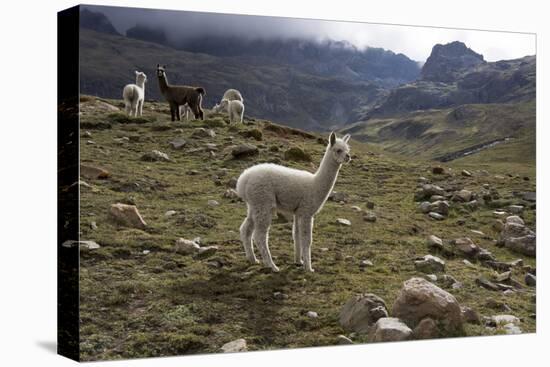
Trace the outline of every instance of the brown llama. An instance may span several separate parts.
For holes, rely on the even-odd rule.
[[[160,90],[162,94],[169,104],[171,113],[171,122],[176,120],[181,121],[179,105],[180,106],[187,104],[193,113],[196,119],[200,118],[202,121],[204,118],[204,114],[201,105],[202,101],[202,97],[206,95],[205,89],[201,87],[197,87],[176,85],[171,85],[168,83],[165,70],[167,66],[161,66],[157,63],[157,74]]]

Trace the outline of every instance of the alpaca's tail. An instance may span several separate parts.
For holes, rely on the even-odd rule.
[[[196,91],[200,94],[204,96],[206,96],[206,94],[205,89],[201,87],[197,87],[196,89],[195,87],[195,91]]]
[[[239,177],[237,181],[236,187],[236,191],[238,195],[242,200],[246,202],[247,201],[245,195],[245,190],[248,179],[247,170],[245,170]]]

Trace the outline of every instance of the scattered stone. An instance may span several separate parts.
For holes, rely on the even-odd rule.
[[[493,215],[497,216],[498,217],[502,217],[507,215],[508,213],[504,211],[498,210],[497,211],[493,211]]]
[[[436,185],[430,184],[424,184],[421,188],[416,191],[415,196],[415,201],[419,201],[430,198],[431,196],[436,195],[444,196],[446,194],[445,193],[444,189]]]
[[[232,341],[225,344],[221,347],[221,351],[224,353],[230,353],[247,351],[247,344],[245,339],[239,339]]]
[[[357,212],[361,212],[363,210],[358,206],[351,206],[351,210],[352,209]]]
[[[348,201],[348,196],[346,193],[342,192],[340,192],[332,191],[329,195],[328,200],[335,202],[344,202],[344,203]]]
[[[109,213],[117,222],[123,225],[136,228],[143,229],[147,227],[147,223],[143,219],[136,206],[121,203],[117,203],[111,205]]]
[[[522,331],[520,327],[512,323],[508,323],[503,326],[503,330],[504,329],[506,334],[511,335],[515,335],[522,334]]]
[[[508,207],[508,211],[513,214],[521,214],[523,212],[524,208],[524,206],[518,205],[511,205],[509,206]]]
[[[511,277],[511,271],[507,271],[500,274],[497,274],[495,277],[495,281],[498,282],[503,282],[510,281]]]
[[[470,257],[474,257],[480,250],[478,246],[474,244],[472,240],[471,239],[467,237],[462,237],[464,238],[459,238],[454,240],[452,243],[455,248],[461,253],[465,255]]]
[[[208,199],[207,205],[211,207],[214,207],[219,205],[219,202],[215,200],[211,200],[213,199],[209,200]]]
[[[430,248],[436,249],[440,250],[443,249],[443,240],[438,237],[434,235],[429,235],[427,239],[427,246]]]
[[[438,213],[434,212],[430,212],[428,215],[433,219],[438,220],[444,220],[445,218],[444,216]]]
[[[425,339],[430,339],[437,338],[439,333],[436,322],[431,318],[427,317],[422,319],[414,329],[413,332],[413,338],[418,340]]]
[[[98,228],[97,223],[95,221],[91,221],[90,224],[90,228],[93,230],[97,230]]]
[[[426,273],[425,278],[433,283],[437,282],[438,278],[435,274],[427,274]]]
[[[308,311],[306,314],[307,317],[312,318],[318,318],[318,316],[317,312],[313,311]]]
[[[229,189],[225,191],[223,197],[226,198],[233,200],[240,200],[240,198],[237,193],[234,189]]]
[[[82,164],[80,166],[80,176],[84,177],[88,179],[104,179],[109,177],[110,173],[102,168],[90,166]]]
[[[101,247],[97,242],[89,240],[82,240],[78,241],[74,240],[68,240],[64,242],[63,241],[62,246],[66,248],[71,248],[79,246],[82,249],[86,249],[90,250],[97,249]]]
[[[350,345],[355,343],[350,339],[347,337],[343,335],[338,335],[336,339],[336,343],[340,345]]]
[[[500,291],[501,289],[498,285],[490,281],[482,276],[481,276],[475,279],[476,284],[486,289],[494,291]]]
[[[533,235],[525,235],[527,236],[509,238],[505,240],[505,247],[513,251],[523,254],[527,256],[534,257],[536,256],[536,237],[533,233]]]
[[[365,268],[371,266],[373,266],[373,263],[369,260],[361,260],[359,263],[359,267],[361,268]]]
[[[214,130],[210,129],[200,128],[196,128],[191,135],[192,138],[212,138],[216,136]]]
[[[468,202],[472,200],[472,195],[473,195],[471,191],[463,189],[457,192],[453,195],[453,201],[455,201]]]
[[[181,138],[179,138],[169,142],[170,146],[174,149],[178,150],[184,148],[187,143],[187,141]]]
[[[497,328],[498,326],[502,326],[508,324],[519,325],[520,323],[520,319],[515,316],[507,314],[502,314],[500,315],[492,316],[492,321],[496,324]]]
[[[429,212],[434,212],[440,214],[444,216],[448,215],[449,209],[449,202],[445,201],[438,200],[430,204]]]
[[[339,319],[340,325],[346,330],[353,331],[359,333],[367,333],[369,329],[378,319],[388,316],[386,304],[382,298],[370,293],[353,296],[353,297],[345,304],[340,312]]]
[[[415,269],[424,273],[437,273],[444,272],[445,268],[445,262],[439,258],[435,256],[431,255],[426,255],[420,260],[415,261]]]
[[[347,219],[341,218],[337,218],[337,223],[343,225],[347,226],[351,226],[351,222]]]
[[[463,259],[462,261],[464,265],[465,265],[470,268],[475,268],[475,265],[468,260],[467,259]]]
[[[441,201],[445,200],[445,197],[440,195],[435,195],[431,196],[429,200],[430,202]]]
[[[470,172],[466,170],[462,170],[461,173],[461,175],[466,177],[470,177],[472,176],[471,172]]]
[[[146,153],[142,155],[140,159],[143,161],[154,162],[158,162],[162,161],[167,162],[171,161],[168,155],[167,154],[157,150],[153,150],[150,152]]]
[[[438,324],[438,329],[442,335],[456,335],[462,333],[463,328],[462,323],[462,315],[460,307],[455,297],[451,294],[422,278],[411,278],[405,282],[393,305],[393,315],[402,320],[410,327],[416,327],[423,318],[430,317]]]
[[[376,342],[399,341],[406,340],[410,338],[412,331],[409,327],[400,320],[396,318],[392,317],[385,317],[377,320],[369,334],[368,338],[370,342]]]
[[[371,210],[375,208],[375,203],[371,201],[367,201],[366,204],[367,209],[371,209]]]
[[[290,161],[297,161],[309,162],[313,161],[311,155],[301,148],[299,147],[291,147],[285,151],[283,156],[285,160]]]
[[[231,152],[232,156],[237,159],[253,156],[259,154],[259,151],[257,147],[253,145],[249,144],[242,144],[233,148]]]
[[[506,219],[506,223],[512,223],[520,225],[525,225],[525,224],[522,218],[516,215],[512,215],[514,216],[508,216]]]
[[[473,200],[464,204],[464,208],[465,208],[470,211],[474,211],[478,209],[479,207],[479,203],[477,200]]]
[[[536,192],[524,192],[522,196],[522,199],[526,201],[532,202],[536,202]]]
[[[278,300],[284,300],[289,298],[289,296],[281,292],[274,292],[273,295],[274,298]]]
[[[472,324],[481,324],[481,320],[478,313],[473,309],[465,306],[461,308],[462,314],[462,315],[464,322]]]
[[[419,209],[422,213],[426,213],[430,212],[430,209],[431,203],[427,201],[426,201],[419,203]]]
[[[165,212],[164,215],[166,217],[170,217],[178,213],[176,212],[178,211],[173,210],[169,210]]]
[[[194,241],[189,240],[182,238],[180,238],[176,240],[175,248],[175,252],[180,253],[184,255],[192,255],[198,253],[198,252],[200,248],[199,244]]]
[[[444,168],[440,166],[437,166],[432,168],[432,173],[435,174],[444,174],[445,172]]]
[[[532,274],[528,273],[525,276],[525,282],[527,286],[535,287],[536,285],[536,276]]]
[[[143,250],[142,253],[143,255],[147,255],[152,251],[148,250]]]
[[[376,222],[377,218],[376,214],[372,212],[368,211],[363,217],[363,218],[366,222],[370,222],[372,223]]]

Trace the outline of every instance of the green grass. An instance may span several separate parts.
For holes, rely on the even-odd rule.
[[[417,212],[413,197],[419,176],[424,176],[443,186],[454,186],[479,191],[485,182],[496,188],[504,199],[515,201],[512,191],[535,189],[534,161],[521,166],[532,180],[526,181],[490,167],[490,161],[457,162],[446,166],[459,174],[461,168],[487,164],[491,175],[467,178],[459,175],[431,176],[429,161],[402,157],[381,150],[379,146],[351,140],[353,161],[342,169],[334,190],[347,193],[350,199],[345,205],[329,201],[316,217],[313,240],[313,275],[293,266],[291,224],[276,222],[270,230],[270,247],[281,272],[274,274],[257,265],[247,264],[237,231],[245,215],[245,204],[223,198],[227,181],[255,163],[278,160],[289,166],[314,171],[325,149],[324,140],[263,129],[264,122],[245,121],[249,126],[227,127],[220,116],[204,121],[170,122],[166,104],[146,102],[142,122],[122,121],[118,114],[94,108],[94,100],[87,100],[82,109],[81,123],[109,123],[110,129],[89,130],[93,136],[81,137],[81,162],[110,170],[111,178],[104,180],[85,180],[93,187],[81,189],[81,238],[95,240],[102,246],[99,250],[81,251],[80,291],[81,303],[81,347],[83,360],[110,359],[216,352],[225,342],[245,337],[251,350],[334,345],[337,335],[344,333],[337,321],[340,308],[354,293],[371,292],[383,298],[390,309],[404,281],[420,274],[414,270],[413,258],[429,254],[424,239],[431,233],[450,240],[468,234],[479,245],[490,250],[503,262],[521,257],[494,245],[493,209],[484,207],[470,214],[454,204],[448,219],[438,223]],[[531,298],[532,290],[507,297],[475,286],[475,278],[481,274],[491,277],[492,271],[476,263],[476,269],[467,268],[460,258],[447,259],[447,272],[465,285],[459,290],[447,289],[464,305],[472,307],[485,317],[499,313],[484,306],[488,297],[501,300],[511,306],[513,314],[523,319],[522,328],[525,332],[535,332],[535,321],[528,316],[536,310]],[[135,203],[149,226],[145,231],[113,225],[107,214],[110,205],[117,202]],[[201,236],[203,245],[219,245],[219,250],[212,258],[196,259],[173,252],[175,240],[180,237],[190,239]],[[259,145],[260,155],[241,160],[231,160],[230,145],[244,142]],[[299,146],[312,156],[312,163],[284,161],[283,155],[288,146]],[[350,206],[357,205],[365,210],[367,200],[375,203],[376,223],[368,223]],[[142,162],[140,156],[154,148],[170,155],[171,162]],[[189,138],[196,127],[214,128],[215,138]],[[468,325],[466,335],[490,335],[494,332],[479,326]],[[246,138],[240,132],[254,128],[262,130],[262,141]],[[168,142],[179,136],[189,142],[182,150],[172,150]],[[535,230],[535,210],[527,210],[526,223]],[[215,156],[201,149],[207,143],[218,144]],[[370,259],[374,265],[363,270],[357,265],[361,259]],[[344,227],[335,223],[338,217],[350,219],[352,227]],[[317,311],[319,318],[311,319],[304,316],[308,310]],[[273,297],[273,292],[283,292],[289,299],[279,300]],[[215,259],[223,264],[222,268],[212,267],[208,262]],[[514,277],[522,282],[524,273],[515,269]],[[211,198],[221,204],[214,207],[206,205]],[[469,233],[471,229],[482,230],[486,236]],[[164,212],[175,209],[178,213],[166,218]],[[535,266],[534,259],[523,258],[526,264]],[[460,217],[466,220],[464,225],[455,224]],[[98,229],[91,230],[91,221],[97,222]],[[361,336],[354,339],[361,342],[367,339]],[[121,101],[106,101],[118,106]],[[129,141],[115,139],[128,136]]]

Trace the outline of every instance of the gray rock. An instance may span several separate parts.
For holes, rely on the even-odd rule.
[[[374,209],[375,205],[375,203],[371,201],[367,201],[366,204],[367,209],[372,209],[370,210]]]
[[[524,226],[525,224],[522,218],[517,215],[512,215],[514,216],[509,216],[507,217],[505,222],[508,223],[513,223],[515,224]]]
[[[412,333],[413,338],[418,340],[427,339],[431,339],[439,337],[439,331],[436,322],[432,318],[426,317],[428,318],[423,318],[413,330],[413,335]]]
[[[308,311],[306,314],[307,317],[312,318],[318,318],[318,316],[317,312],[313,311]]]
[[[439,220],[444,220],[445,218],[446,217],[438,213],[434,212],[429,212],[428,214],[432,219]]]
[[[344,202],[344,203],[348,201],[348,196],[346,193],[342,192],[340,192],[332,191],[329,195],[328,199],[331,201],[336,202]]]
[[[192,255],[198,253],[200,246],[194,241],[189,240],[182,238],[180,238],[176,240],[175,249],[175,251],[184,255]]]
[[[470,172],[466,170],[462,170],[461,173],[461,175],[466,177],[470,177],[472,176],[471,172]]]
[[[525,276],[525,281],[526,285],[533,287],[537,286],[536,285],[536,276],[532,274],[528,273]]]
[[[247,344],[245,339],[239,339],[232,341],[225,344],[221,347],[221,351],[224,353],[230,353],[247,351]]]
[[[377,342],[400,341],[409,339],[413,331],[404,323],[400,320],[396,318],[390,317],[385,317],[377,320],[372,329],[369,333],[369,342]]]
[[[463,189],[457,192],[453,195],[453,200],[455,201],[468,202],[472,200],[472,195],[473,195],[471,191]]]
[[[486,289],[494,291],[500,291],[501,288],[496,284],[490,281],[484,277],[482,276],[481,276],[475,279],[476,284]]]
[[[469,257],[474,257],[480,251],[479,247],[475,244],[473,242],[470,238],[466,237],[462,237],[462,238],[455,239],[452,243],[455,249],[460,253]]]
[[[430,204],[430,209],[429,207],[430,212],[434,212],[440,214],[444,216],[448,215],[450,204],[446,201],[439,200]]]
[[[171,161],[168,155],[167,154],[157,150],[153,150],[150,152],[146,153],[141,156],[141,160],[143,161],[154,162],[158,162],[162,161],[167,162]]]
[[[207,201],[207,205],[211,207],[219,206],[219,202],[215,200],[211,200],[213,199]]]
[[[207,246],[203,247],[200,247],[198,250],[198,257],[202,258],[206,258],[211,256],[215,254],[218,250],[218,246]]]
[[[524,208],[523,206],[519,205],[511,205],[509,206],[508,207],[508,211],[513,214],[521,214],[523,212]]]
[[[427,201],[426,201],[419,203],[419,210],[423,213],[428,213],[430,210],[431,203]]]
[[[416,270],[429,274],[433,273],[437,273],[444,272],[445,268],[445,262],[439,258],[435,256],[431,255],[426,255],[420,260],[415,261],[415,266]]]
[[[179,138],[169,142],[169,145],[174,149],[178,150],[184,148],[187,143],[187,141],[181,138]]]
[[[289,298],[289,296],[281,292],[274,292],[273,295],[274,298],[278,300],[284,300]]]
[[[359,263],[359,267],[361,268],[365,268],[371,266],[373,266],[373,263],[369,260],[361,260]]]
[[[520,327],[512,323],[508,323],[503,326],[503,330],[504,330],[506,334],[511,335],[515,335],[522,334],[522,331]]]
[[[428,280],[433,283],[437,282],[438,278],[435,274],[427,274],[426,273],[425,278]]]
[[[353,296],[346,304],[345,304],[340,312],[339,319],[339,323],[345,330],[352,331],[359,333],[367,333],[370,327],[381,317],[387,317],[387,308],[385,302],[379,297],[370,293]]]
[[[240,200],[240,198],[237,193],[234,189],[229,189],[224,192],[223,197],[226,198],[233,200]]]
[[[446,195],[444,189],[436,185],[430,184],[424,184],[415,194],[415,200],[418,201],[425,199],[427,199],[434,195],[438,195],[442,196]]]
[[[337,218],[336,222],[339,224],[346,226],[351,226],[351,222],[347,219],[341,218]]]
[[[117,203],[111,205],[109,213],[112,218],[117,222],[123,225],[136,228],[143,229],[147,227],[147,223],[143,219],[136,206],[121,203]]]
[[[491,317],[492,321],[496,324],[497,327],[502,326],[508,324],[519,325],[520,323],[520,319],[515,316],[507,314],[502,314],[500,315],[496,315]]]
[[[438,325],[438,329],[443,336],[447,336],[460,334],[463,330],[463,326],[462,315],[459,303],[453,295],[422,278],[412,278],[404,282],[403,287],[399,293],[393,305],[393,316],[403,320],[410,327],[415,327],[419,324],[421,320],[427,317],[432,318]]]
[[[527,256],[534,257],[536,256],[536,235],[528,235],[526,236],[509,238],[505,240],[505,247],[513,251],[523,254]]]
[[[427,244],[429,248],[430,248],[439,249],[437,250],[443,249],[443,241],[438,237],[434,235],[429,235],[427,239]]]
[[[176,212],[178,211],[173,210],[169,210],[165,212],[164,215],[166,217],[170,217],[178,213]]]
[[[259,154],[259,151],[257,147],[253,145],[249,144],[242,144],[233,148],[231,152],[232,156],[237,159],[257,155]]]
[[[481,324],[481,320],[478,313],[473,309],[469,307],[462,307],[461,309],[464,322],[472,324]]]
[[[377,218],[376,214],[372,212],[368,211],[363,217],[363,218],[366,222],[370,222],[372,223],[376,222]]]
[[[215,132],[211,129],[200,128],[196,128],[191,135],[191,137],[196,138],[211,138],[216,136]]]
[[[522,199],[526,201],[532,202],[536,202],[536,192],[524,192],[522,196]]]

